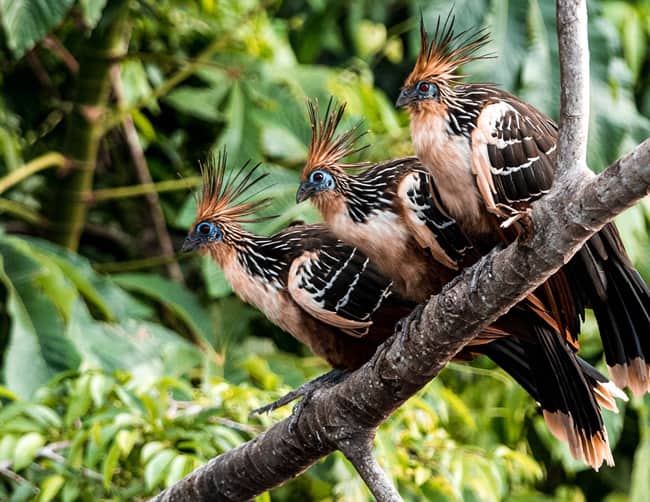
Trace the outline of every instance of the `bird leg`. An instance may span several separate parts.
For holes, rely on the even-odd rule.
[[[420,322],[422,314],[424,310],[425,304],[418,304],[407,316],[403,318],[398,321],[395,327],[395,332],[398,333],[398,337],[401,343],[403,344],[409,332],[409,328],[413,322]]]
[[[294,425],[302,410],[313,395],[319,389],[332,387],[344,379],[348,374],[347,370],[334,369],[312,380],[303,384],[295,390],[291,391],[279,399],[269,404],[253,410],[249,414],[249,418],[258,415],[271,412],[299,398],[303,397],[293,408],[291,417],[290,428]]]
[[[473,266],[469,290],[470,295],[478,294],[478,287],[479,279],[483,270],[485,265],[488,264],[488,276],[493,279],[493,261],[491,258],[491,254],[487,254],[482,256]],[[502,242],[495,246],[495,249],[501,249],[504,247]]]
[[[500,225],[501,228],[506,229],[516,223],[520,225],[520,230],[518,233],[526,235],[532,234],[533,224],[530,213],[530,208],[526,208],[522,210],[513,208],[513,207],[503,204],[497,204],[498,208],[502,211],[502,216],[505,217],[509,214],[509,215]]]

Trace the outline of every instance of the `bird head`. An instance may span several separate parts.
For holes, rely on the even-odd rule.
[[[458,73],[458,68],[468,62],[489,57],[489,55],[476,55],[477,51],[489,43],[489,35],[484,29],[472,30],[466,30],[459,33],[454,33],[454,23],[455,17],[450,13],[443,22],[439,16],[432,39],[430,39],[421,18],[420,25],[421,48],[413,70],[406,79],[396,102],[396,106],[408,108],[409,112],[434,109],[453,93],[453,85],[464,76]]]
[[[336,106],[330,98],[323,117],[319,117],[319,111],[318,104],[312,101],[308,101],[308,112],[312,130],[312,134],[307,161],[301,173],[301,182],[295,197],[298,203],[308,199],[312,200],[317,207],[321,207],[343,196],[342,186],[347,178],[346,168],[364,166],[366,162],[344,163],[342,159],[364,149],[366,146],[356,147],[355,143],[365,132],[358,133],[360,123],[342,134],[335,134],[345,112],[345,104]]]
[[[181,250],[184,252],[197,250],[202,253],[210,252],[217,259],[235,248],[246,235],[240,223],[260,221],[270,217],[249,217],[270,203],[270,199],[266,198],[255,200],[249,200],[260,192],[249,193],[250,189],[267,176],[257,172],[259,164],[251,166],[247,163],[240,168],[227,173],[227,157],[225,151],[201,166],[203,186],[197,197],[197,216],[188,233]]]

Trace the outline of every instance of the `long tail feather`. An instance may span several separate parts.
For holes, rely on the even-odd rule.
[[[482,353],[486,354],[514,378],[540,405],[547,425],[556,438],[568,443],[572,455],[598,470],[602,464],[613,465],[613,460],[599,405],[614,412],[618,411],[615,398],[627,399],[625,394],[585,361],[576,356],[565,341],[556,333],[541,324],[532,328],[533,337],[528,341],[512,337],[504,338],[478,348]]]
[[[613,382],[620,388],[627,386],[639,397],[650,390],[650,290],[628,259],[615,226],[610,223],[593,237],[567,266],[567,273],[572,274],[571,283],[576,287],[576,295],[583,296],[586,304],[592,308],[598,323],[606,359]]]

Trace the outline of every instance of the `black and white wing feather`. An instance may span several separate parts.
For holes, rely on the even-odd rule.
[[[557,135],[557,127],[555,123],[534,109],[506,93],[494,90],[493,95],[486,102],[476,120],[476,126],[471,134],[472,158],[472,168],[477,178],[479,188],[488,208],[492,211],[498,213],[498,204],[526,203],[535,200],[548,191],[552,186]]]
[[[288,279],[288,290],[292,298],[304,309],[314,317],[325,323],[338,328],[350,336],[361,337],[367,334],[369,328],[372,324],[371,317],[391,292],[391,282],[380,274],[363,254],[355,248],[338,242],[318,249],[306,250],[294,259],[290,267]]]
[[[472,246],[454,219],[443,210],[428,174],[422,171],[413,171],[401,180],[398,189],[398,195],[400,199],[407,223],[413,235],[421,246],[429,249],[433,257],[439,262],[451,269],[458,270],[458,263]]]

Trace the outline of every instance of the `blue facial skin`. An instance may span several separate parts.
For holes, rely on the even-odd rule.
[[[186,238],[181,250],[182,252],[192,251],[208,243],[223,240],[223,235],[217,224],[207,221],[201,221],[195,228]]]
[[[419,82],[415,86],[408,88],[403,88],[397,100],[396,106],[400,107],[404,107],[419,101],[430,99],[436,99],[438,96],[438,87],[433,83],[424,80]]]
[[[335,178],[329,173],[321,170],[317,170],[312,172],[308,180],[308,181],[301,183],[296,194],[296,201],[299,203],[318,193],[334,189],[336,185]]]

